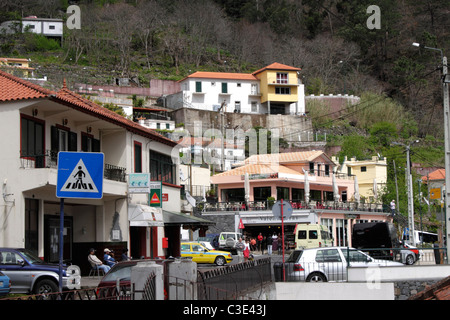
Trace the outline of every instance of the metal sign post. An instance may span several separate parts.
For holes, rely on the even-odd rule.
[[[89,199],[101,199],[103,195],[104,153],[69,152],[58,152],[58,166],[56,190],[56,197],[60,198],[60,219],[59,242],[59,292],[62,292],[63,257],[64,237],[64,198]]]
[[[284,232],[284,218],[290,218],[293,212],[293,208],[289,202],[283,203],[283,199],[280,200],[282,201],[278,201],[273,205],[272,212],[275,218],[276,217],[281,217],[282,231],[282,257],[283,277],[283,281],[285,281],[285,253]]]

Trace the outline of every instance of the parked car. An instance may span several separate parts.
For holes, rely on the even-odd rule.
[[[0,296],[2,296],[6,295],[10,293],[11,286],[11,282],[9,277],[4,274],[5,273],[0,272]]]
[[[102,298],[107,297],[114,296],[111,291],[115,289],[118,279],[120,288],[125,291],[130,290],[131,286],[131,268],[135,266],[140,262],[146,260],[130,260],[126,261],[123,261],[116,264],[112,267],[106,275],[102,278],[97,287],[97,295]]]
[[[226,251],[212,250],[208,249],[199,243],[193,242],[181,242],[181,257],[191,257],[193,262],[200,263],[210,263],[210,264],[214,263],[219,266],[222,266],[232,261],[233,259],[231,253]]]
[[[416,261],[420,260],[422,253],[418,248],[410,245],[406,243],[402,243],[402,247],[406,249],[404,249],[400,250],[401,260],[401,262],[405,264],[410,265],[414,264]]]
[[[347,281],[347,266],[356,267],[370,267],[393,266],[402,266],[402,264],[397,262],[385,260],[377,260],[362,252],[353,248],[339,247],[328,247],[324,248],[299,249],[294,250],[285,262],[286,278],[289,281],[325,282],[330,281]]]
[[[0,248],[0,271],[9,277],[11,282],[11,293],[29,293],[40,294],[58,292],[59,286],[59,265],[55,264],[46,263],[30,251],[22,248]],[[63,290],[67,288],[68,277],[66,273],[67,267],[63,266],[63,273],[62,284]]]

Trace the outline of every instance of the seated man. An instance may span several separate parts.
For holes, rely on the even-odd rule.
[[[117,262],[116,261],[111,254],[113,253],[112,251],[107,248],[105,248],[104,251],[104,260],[105,264],[109,266],[110,267],[114,266]]]
[[[91,248],[88,256],[88,260],[92,267],[95,268],[103,270],[106,274],[110,269],[110,266],[106,265],[105,265],[96,257],[95,252],[96,250],[93,248]]]

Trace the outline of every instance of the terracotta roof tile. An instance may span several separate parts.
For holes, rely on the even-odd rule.
[[[304,151],[300,152],[292,152],[272,154],[253,155],[246,159],[242,164],[256,163],[260,164],[270,162],[277,162],[281,164],[290,163],[301,163],[313,161],[313,160],[322,155],[325,155],[323,151]]]
[[[427,177],[429,180],[444,180],[445,178],[446,173],[445,169],[438,169],[428,174],[428,177],[426,176],[422,176],[422,180],[425,182],[427,181]]]
[[[299,71],[302,69],[294,67],[275,62],[267,66],[252,73],[253,75],[257,74],[266,70],[276,70],[293,71]]]
[[[266,174],[279,173],[296,174],[294,175],[303,174],[291,169],[286,167],[282,165],[273,166],[266,164],[248,164],[216,175],[214,175],[218,177],[227,176],[235,176],[244,175],[245,173],[252,174]]]
[[[0,101],[11,101],[27,99],[34,99],[45,98],[56,92],[41,87],[25,80],[16,77],[10,74],[0,70]]]
[[[256,77],[251,74],[245,73],[235,73],[213,72],[206,72],[198,71],[190,75],[185,78],[197,78],[216,79],[220,79],[239,80],[257,80]]]
[[[155,131],[142,126],[105,108],[100,106],[89,100],[84,98],[68,89],[65,84],[65,79],[63,87],[60,91],[56,92],[49,90],[9,74],[0,70],[0,102],[14,101],[32,99],[47,98],[56,102],[63,103],[68,106],[78,110],[98,117],[103,120],[112,122],[138,134],[148,137],[152,139],[171,146],[177,146],[175,142],[161,135]]]

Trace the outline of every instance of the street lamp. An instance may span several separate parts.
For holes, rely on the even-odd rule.
[[[447,58],[443,54],[442,49],[434,48],[425,46],[415,42],[411,45],[417,47],[437,51],[439,51],[441,55],[442,67],[442,74],[443,96],[444,118],[445,140],[445,171],[446,169],[445,182],[446,187],[445,190],[445,214],[446,236],[447,241],[446,245],[447,249],[447,259],[449,258],[450,252],[450,248],[448,240],[450,236],[449,210],[450,206],[450,141],[449,136],[450,132],[449,113],[449,87],[450,79],[447,78],[448,73],[447,62]]]

